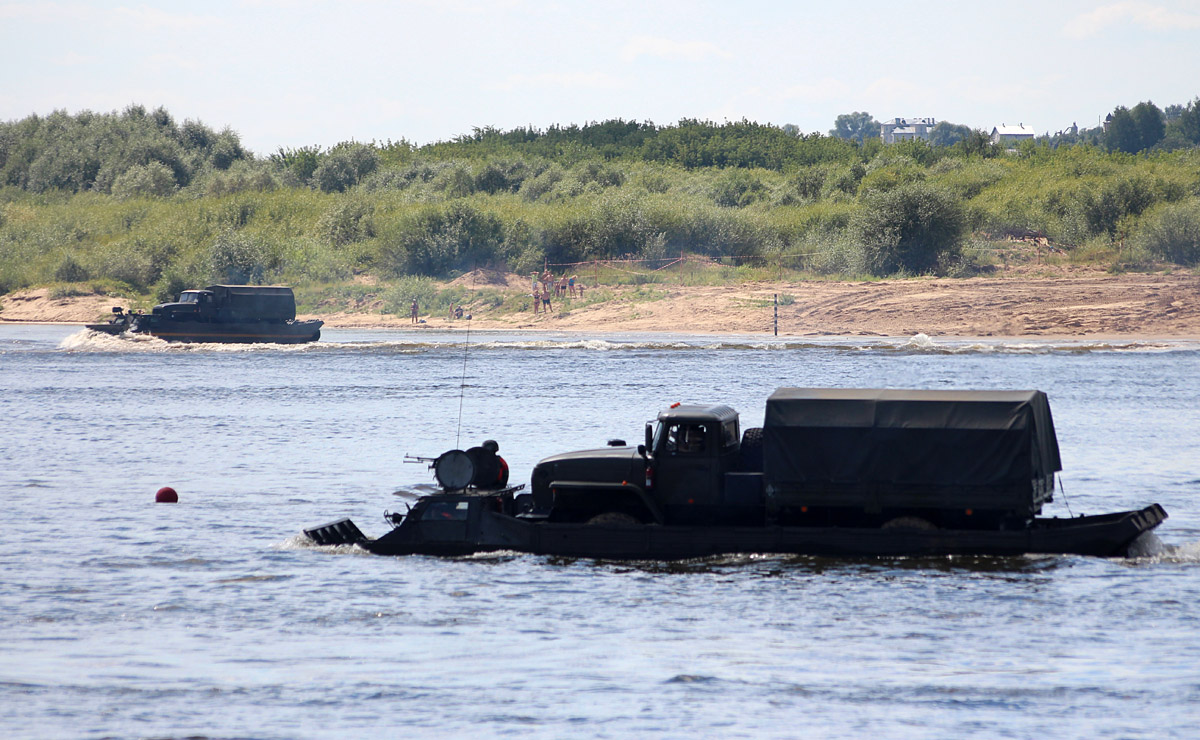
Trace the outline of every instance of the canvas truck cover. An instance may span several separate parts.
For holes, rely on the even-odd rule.
[[[206,288],[214,294],[220,318],[225,321],[266,321],[281,322],[295,319],[296,312],[294,295],[291,287],[282,286],[213,285]]]
[[[764,428],[764,469],[769,497],[775,505],[854,506],[874,510],[896,507],[973,508],[1019,514],[1036,514],[1053,493],[1053,474],[1062,468],[1047,396],[1042,391],[959,391],[779,388],[767,401]]]

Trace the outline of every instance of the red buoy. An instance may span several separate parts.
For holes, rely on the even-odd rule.
[[[156,493],[155,499],[156,503],[178,503],[178,494],[172,487],[166,486],[159,489]]]

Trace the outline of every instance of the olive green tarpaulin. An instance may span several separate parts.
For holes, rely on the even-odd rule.
[[[960,391],[780,388],[767,400],[764,430],[764,473],[773,490],[792,494],[869,492],[875,502],[891,493],[923,491],[943,504],[949,499],[977,506],[991,502],[1008,509],[1035,509],[1040,501],[1049,500],[1053,474],[1062,467],[1047,397],[1042,391]]]
[[[214,294],[221,321],[289,321],[295,319],[296,313],[294,295],[291,287],[279,286],[213,285],[206,288]]]

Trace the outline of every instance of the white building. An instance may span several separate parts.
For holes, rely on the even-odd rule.
[[[994,127],[991,133],[991,140],[993,144],[1003,144],[1007,147],[1011,148],[1021,141],[1028,140],[1032,141],[1035,137],[1036,133],[1032,127],[1026,126],[1022,123],[1015,126],[1002,123],[999,127]]]
[[[921,118],[895,118],[890,121],[881,123],[881,137],[884,143],[889,144],[900,141],[918,139],[929,140],[931,130],[936,124],[936,119],[929,117]]]

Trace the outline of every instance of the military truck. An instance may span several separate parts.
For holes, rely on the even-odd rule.
[[[535,506],[549,512],[551,520],[585,522],[603,516],[605,520],[665,524],[778,524],[786,526],[905,527],[980,529],[1022,526],[1053,498],[1055,473],[1062,468],[1048,400],[1041,391],[950,391],[781,388],[767,399],[763,428],[750,428],[739,436],[739,413],[724,405],[672,405],[645,427],[645,442],[634,451],[622,447],[557,455],[539,462],[531,478]]]
[[[1064,519],[1037,517],[1052,495],[1061,463],[1048,402],[1041,391],[958,391],[780,388],[767,400],[763,427],[741,431],[738,412],[725,405],[673,404],[645,427],[645,440],[634,447],[617,438],[603,448],[554,455],[541,460],[532,472],[529,492],[449,489],[419,499],[406,516],[390,515],[394,530],[377,539],[366,538],[348,519],[304,531],[320,544],[354,543],[379,554],[459,554],[500,549],[569,556],[668,559],[743,552],[836,555],[1076,553],[1119,556],[1168,516],[1157,503],[1136,511]]]
[[[89,329],[115,335],[126,333],[145,334],[176,342],[275,343],[303,343],[319,340],[322,322],[317,320],[297,321],[294,294],[290,286],[211,285],[202,290],[184,290],[177,301],[155,305],[150,314],[126,312],[118,306],[113,309],[113,319],[106,323],[88,325]]]

